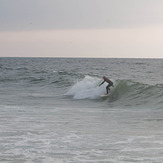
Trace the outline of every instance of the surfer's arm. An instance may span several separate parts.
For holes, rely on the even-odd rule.
[[[105,80],[99,85],[100,87],[105,81]]]

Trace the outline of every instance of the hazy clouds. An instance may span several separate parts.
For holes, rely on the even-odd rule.
[[[163,40],[163,0],[0,0],[0,56],[6,57],[4,56],[35,57],[112,57],[147,57],[145,58],[154,57],[163,58],[163,48],[162,44]]]
[[[0,23],[1,21],[0,30],[37,30],[67,29],[82,29],[115,28],[151,25],[156,24],[163,24],[163,0],[0,0]]]

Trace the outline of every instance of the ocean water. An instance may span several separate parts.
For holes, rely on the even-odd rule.
[[[0,58],[0,162],[5,163],[95,163],[163,163],[163,59],[111,59],[53,58]],[[101,95],[105,94],[106,83],[99,87],[98,86],[102,79],[103,74],[113,81],[115,86],[111,91],[108,97],[102,98]]]

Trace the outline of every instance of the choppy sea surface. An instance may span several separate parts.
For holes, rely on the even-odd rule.
[[[0,162],[3,163],[67,163],[104,163],[163,163],[163,59],[103,59],[71,58],[0,58]],[[111,79],[114,83],[114,88],[112,87],[108,97],[101,97],[106,91],[106,82],[100,88],[99,85],[104,75]]]

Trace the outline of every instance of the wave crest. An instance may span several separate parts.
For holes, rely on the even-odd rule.
[[[153,105],[157,105],[159,109],[160,108],[162,107],[163,103],[162,98],[163,100],[163,85],[150,85],[136,82],[129,80],[112,80],[114,84],[115,87],[111,87],[111,91],[109,97],[108,96],[109,102],[113,102],[117,105],[132,106],[144,105],[146,104]],[[65,94],[71,97],[72,95],[73,99],[100,99],[102,95],[106,93],[106,89],[107,83],[105,82],[101,87],[97,87],[102,81],[103,80],[96,77],[86,76],[83,80],[79,81],[71,87],[69,91]]]

